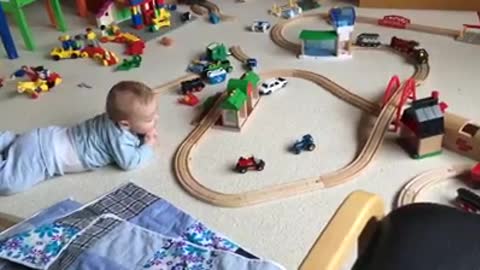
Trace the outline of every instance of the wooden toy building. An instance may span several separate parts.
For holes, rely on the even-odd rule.
[[[400,140],[401,143],[413,158],[417,159],[431,156],[439,154],[442,152],[442,144],[444,136],[444,108],[442,104],[439,104],[437,95],[432,93],[432,97],[416,100],[412,102],[411,106],[404,111],[401,119]]]
[[[301,52],[299,56],[301,58],[314,58],[330,56],[343,57],[351,57],[352,53],[352,36],[356,19],[356,14],[353,7],[344,7],[340,8],[334,8],[329,11],[330,21],[335,30],[322,31],[314,30],[302,30],[298,38],[301,40]]]
[[[260,77],[253,71],[250,71],[242,75],[241,79],[230,79],[227,84],[228,97],[220,104],[221,115],[219,119],[216,123],[216,126],[240,131],[258,103],[260,98],[258,90],[258,85],[260,81]],[[220,95],[220,93],[207,99],[203,105],[205,109],[204,113],[210,109],[214,102]]]

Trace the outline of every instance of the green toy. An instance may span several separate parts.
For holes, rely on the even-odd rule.
[[[126,59],[123,59],[123,62],[115,69],[118,71],[127,71],[133,68],[139,68],[142,61],[142,57],[139,55],[134,55],[130,60]]]

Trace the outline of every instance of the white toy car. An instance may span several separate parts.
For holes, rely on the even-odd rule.
[[[264,82],[260,85],[259,89],[259,93],[262,95],[268,95],[286,86],[287,85],[287,81],[286,79],[281,77],[276,77],[278,78],[271,79]]]
[[[256,20],[258,21],[254,21],[254,22],[251,26],[251,31],[254,32],[264,32],[268,31],[271,27],[271,25],[268,21],[264,21]]]

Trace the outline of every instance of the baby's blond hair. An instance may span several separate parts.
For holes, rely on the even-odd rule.
[[[128,120],[132,118],[138,109],[138,105],[142,106],[150,103],[156,97],[152,89],[143,83],[136,81],[121,81],[113,86],[107,95],[106,110],[107,115],[114,121]]]

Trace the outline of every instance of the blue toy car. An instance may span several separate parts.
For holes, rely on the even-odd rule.
[[[252,70],[256,68],[257,66],[257,60],[254,58],[251,58],[247,59],[246,63],[245,63],[248,69]]]
[[[209,14],[209,19],[212,24],[218,24],[220,21],[220,17],[216,14],[212,12],[212,13]]]
[[[292,150],[295,154],[299,154],[303,151],[307,150],[309,151],[313,151],[316,147],[313,138],[310,134],[307,134],[303,136],[301,140],[297,140],[294,145],[293,144]]]

